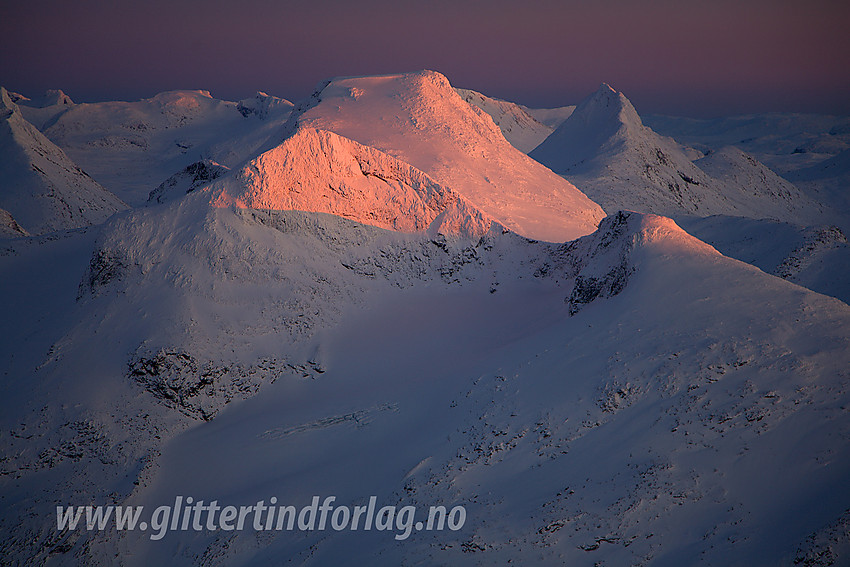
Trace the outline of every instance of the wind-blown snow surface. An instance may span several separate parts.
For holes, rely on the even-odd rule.
[[[440,184],[450,187],[473,205],[508,228],[531,238],[559,242],[589,234],[604,214],[600,208],[572,185],[510,145],[488,115],[462,99],[442,74],[431,71],[395,75],[335,79],[319,86],[312,96],[293,110],[292,121],[302,126],[329,131],[378,149],[419,169]]]
[[[668,215],[693,214],[704,216],[721,214],[806,222],[819,218],[821,209],[792,185],[778,177],[750,156],[728,148],[716,156],[693,162],[701,154],[682,146],[672,139],[660,136],[644,125],[634,108],[624,95],[605,84],[584,100],[561,126],[529,155],[571,180],[591,198],[608,211],[624,209]]]
[[[383,230],[329,215],[210,207],[205,193],[194,192],[175,202],[116,215],[103,227],[40,243],[25,238],[7,242],[1,269],[17,277],[2,279],[3,391],[2,553],[9,561],[99,565],[119,558],[126,564],[239,565],[284,562],[295,564],[486,564],[514,562],[546,564],[770,565],[841,547],[826,538],[850,511],[846,479],[850,470],[848,394],[850,307],[725,257],[661,217],[633,213],[611,216],[590,236],[562,245],[534,242],[497,229],[479,238],[446,239]],[[175,532],[154,543],[142,532],[55,532],[55,505],[120,502],[156,506],[172,502],[176,494],[248,505],[272,497],[305,506],[315,494],[338,496],[338,503],[358,504],[371,495],[392,504],[467,506],[467,523],[457,532],[415,532],[404,542],[385,532]],[[23,289],[32,281],[55,289],[46,302]],[[45,276],[62,264],[59,279]]]
[[[14,220],[3,223],[15,230],[13,221],[30,234],[42,234],[59,230],[100,224],[115,212],[127,208],[126,204],[95,181],[37,129],[24,119],[17,105],[12,102],[5,88],[0,88],[0,205]]]

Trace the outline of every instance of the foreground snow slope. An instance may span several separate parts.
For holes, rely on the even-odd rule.
[[[431,70],[408,74],[335,79],[319,86],[314,94],[293,110],[292,121],[302,126],[330,131],[385,152],[419,169],[441,184],[451,187],[475,206],[510,229],[529,237],[552,241],[565,241],[591,232],[603,214],[602,210],[567,181],[551,172],[510,145],[488,115],[463,100],[455,91],[444,76]]]
[[[702,155],[680,145],[672,139],[660,136],[644,125],[634,108],[624,95],[603,84],[596,92],[585,99],[561,126],[529,155],[571,180],[589,196],[609,211],[625,209],[669,215],[686,214],[708,215],[721,214],[809,222],[820,217],[822,210],[792,185],[777,176],[753,158],[733,149],[727,149],[696,162],[691,161]]]
[[[55,145],[24,119],[17,105],[12,102],[5,88],[0,87],[0,204],[14,220],[3,223],[16,222],[26,231],[32,234],[42,234],[59,230],[99,224],[115,212],[127,208],[123,202],[96,182]]]
[[[562,246],[536,242],[497,229],[477,238],[447,239],[382,230],[331,215],[209,207],[208,195],[197,191],[177,201],[116,216],[104,226],[53,241],[7,240],[1,269],[18,277],[1,279],[4,321],[2,396],[2,553],[12,561],[94,565],[120,558],[127,564],[229,565],[370,563],[537,564],[775,565],[838,546],[827,537],[850,508],[845,479],[850,472],[848,390],[850,307],[730,259],[685,233],[671,219],[634,213],[609,216],[594,234]],[[55,505],[118,502],[159,506],[179,494],[245,506],[276,495],[280,502],[306,506],[314,494],[337,496],[339,504],[357,505],[372,495],[390,504],[467,506],[467,524],[458,532],[415,532],[403,542],[386,532],[176,532],[155,543],[142,532],[55,532]],[[56,287],[46,303],[26,281]],[[65,265],[58,280],[45,277],[57,260]]]

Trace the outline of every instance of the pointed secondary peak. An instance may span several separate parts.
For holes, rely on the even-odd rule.
[[[596,104],[601,104],[607,106],[621,104],[623,100],[627,100],[621,93],[613,88],[607,83],[603,82],[594,92],[585,98],[579,106],[591,103]]]
[[[55,231],[82,227],[100,223],[117,211],[127,208],[126,204],[91,178],[61,150],[23,116],[19,107],[12,102],[7,91],[3,88],[0,92],[0,119],[0,145],[3,149],[3,158],[0,162],[0,207],[9,212],[20,225],[30,233],[36,235]]]
[[[194,163],[168,178],[149,194],[147,202],[152,203],[161,203],[176,199],[207,185],[228,173],[231,169],[210,159],[205,159]]]
[[[716,249],[687,233],[672,218],[654,214],[622,210],[601,220],[597,232],[582,238],[590,244],[591,251],[590,255],[595,255],[612,248],[612,244],[619,243],[619,247],[625,246],[631,249],[660,244],[670,249],[676,248],[714,255],[720,255]]]
[[[604,152],[617,148],[624,142],[632,141],[645,137],[643,124],[635,109],[624,95],[604,82],[596,91],[585,98],[555,132],[532,151],[530,156],[558,172],[565,172],[577,166],[584,166]]]
[[[639,115],[627,97],[606,83],[602,83],[596,91],[585,99],[578,105],[574,114],[578,116],[591,115],[595,121],[603,117],[607,117],[615,119],[622,123],[632,125],[642,125]]]
[[[51,89],[46,91],[40,96],[32,99],[20,94],[6,91],[8,95],[14,103],[30,108],[44,108],[60,106],[63,107],[71,107],[75,104],[71,98],[60,89]]]
[[[621,94],[607,83],[606,82],[601,83],[596,92],[596,94],[601,95],[606,95],[610,96],[613,95],[615,96]]]

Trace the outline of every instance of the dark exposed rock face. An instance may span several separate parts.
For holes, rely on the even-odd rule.
[[[569,304],[569,315],[575,315],[586,305],[598,298],[612,297],[622,292],[635,268],[629,263],[628,256],[633,244],[629,223],[633,213],[621,211],[601,221],[598,232],[566,245],[575,256],[583,259],[578,267],[572,292],[564,301]]]

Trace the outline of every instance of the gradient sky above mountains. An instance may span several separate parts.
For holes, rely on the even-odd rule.
[[[537,107],[573,105],[604,81],[624,92],[641,112],[703,116],[776,110],[850,114],[850,3],[842,1],[730,0],[462,1],[350,0],[346,1],[202,0],[141,1],[35,0],[14,3],[3,0],[0,24],[0,85],[33,97],[50,88],[63,88],[75,101],[142,98],[170,88],[207,89],[217,98],[240,99],[260,90],[294,100],[307,96],[318,81],[338,75],[378,74],[429,68],[447,74],[453,85]]]

